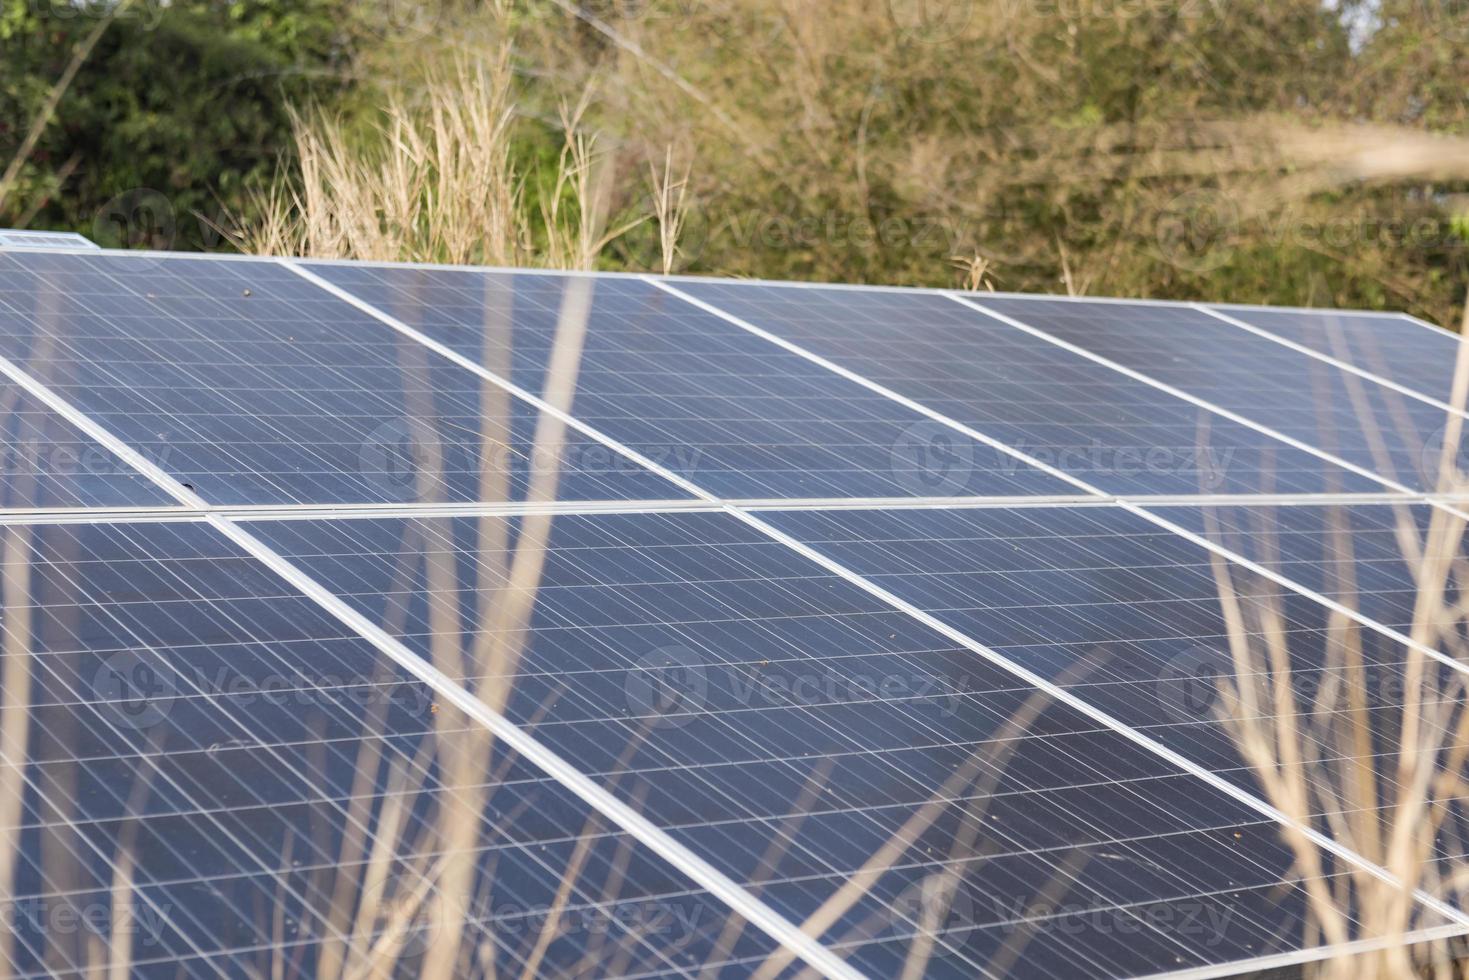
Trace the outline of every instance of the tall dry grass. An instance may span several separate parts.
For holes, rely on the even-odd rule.
[[[618,156],[605,151],[587,116],[595,90],[590,86],[556,106],[561,147],[548,173],[525,164],[517,153],[517,119],[510,46],[502,43],[486,58],[459,58],[417,87],[389,86],[379,121],[366,132],[342,118],[312,109],[293,114],[297,166],[256,197],[260,219],[233,233],[237,246],[258,254],[591,270],[609,244],[645,222],[656,219],[666,266],[679,236],[687,174],[679,181],[653,170],[656,197],[644,213],[629,213],[617,204]]]
[[[258,200],[261,222],[242,231],[241,242],[248,251],[278,255],[508,265],[520,264],[530,249],[530,224],[522,206],[522,179],[512,167],[509,129],[513,121],[508,60],[504,58],[487,62],[460,62],[453,72],[433,80],[417,100],[400,91],[389,91],[375,139],[360,139],[343,119],[307,109],[293,115],[299,180],[283,177]]]
[[[1443,922],[1414,899],[1415,890],[1463,911],[1469,891],[1469,841],[1462,835],[1469,796],[1469,691],[1464,674],[1425,652],[1432,649],[1469,669],[1469,607],[1464,598],[1469,572],[1465,549],[1466,512],[1456,507],[1435,507],[1423,527],[1407,505],[1395,505],[1395,533],[1403,568],[1411,571],[1413,612],[1400,662],[1383,665],[1369,657],[1368,627],[1344,612],[1331,610],[1321,650],[1316,639],[1294,639],[1278,595],[1261,591],[1262,582],[1218,554],[1211,557],[1227,632],[1230,675],[1221,683],[1220,715],[1267,799],[1293,821],[1283,831],[1308,894],[1308,943],[1364,943],[1376,948],[1332,956],[1307,971],[1326,980],[1447,980],[1465,975],[1463,939],[1407,944],[1406,936]],[[1361,613],[1357,558],[1348,506],[1331,505],[1320,559],[1332,598]],[[1465,419],[1450,411],[1437,468],[1439,494],[1461,498],[1469,489],[1469,478],[1458,467]],[[1280,547],[1266,507],[1249,533],[1252,557],[1267,567],[1279,567]],[[1314,828],[1388,873],[1387,879],[1357,867],[1341,867],[1300,828]],[[1469,395],[1469,343],[1460,343],[1451,403],[1462,411]],[[1364,409],[1362,427],[1386,465],[1384,436]],[[1208,536],[1226,547],[1231,543],[1211,512],[1204,512]]]

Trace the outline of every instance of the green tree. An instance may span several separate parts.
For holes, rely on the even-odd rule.
[[[115,15],[66,91],[0,210],[0,224],[75,230],[113,244],[198,248],[219,243],[211,224],[229,215],[248,220],[246,186],[274,172],[282,155],[290,152],[288,104],[340,94],[351,48],[361,37],[347,16],[345,0],[175,0],[134,0],[116,13],[105,0],[5,0],[0,22],[0,166],[12,160],[79,42],[104,16]]]

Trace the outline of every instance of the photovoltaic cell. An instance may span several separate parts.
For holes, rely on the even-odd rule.
[[[680,281],[676,287],[1115,495],[1351,491],[1382,489],[1371,481],[1032,336],[936,294]]]
[[[536,737],[611,785],[618,795],[798,923],[813,915],[878,854],[866,894],[837,910],[823,937],[869,975],[899,974],[919,935],[935,944],[930,975],[1004,974],[1019,959],[1027,976],[1120,976],[1223,961],[1299,945],[1300,892],[1281,880],[1290,862],[1273,824],[1242,804],[943,637],[729,515],[687,514],[555,517],[528,627],[495,618],[511,593],[509,548],[541,540],[542,527],[498,518],[365,519],[250,523],[276,550],[434,663],[455,665],[479,638],[520,640],[519,655],[492,674],[512,719],[535,726]],[[947,881],[953,892],[931,935],[916,927],[918,898]],[[1188,915],[1196,930],[1158,927]]]
[[[35,371],[69,401],[213,504],[392,503],[520,500],[533,477],[556,473],[560,499],[676,499],[689,495],[617,452],[570,431],[562,445],[533,443],[538,411],[273,262],[11,252],[0,255],[0,353]]]
[[[1217,571],[1207,550],[1118,507],[780,513],[770,517],[783,530],[1014,662],[1065,688],[1092,706],[1251,793],[1264,794],[1221,715],[1219,680],[1237,676]],[[1394,738],[1407,654],[1399,642],[1370,630],[1359,635],[1366,678],[1350,677],[1343,667],[1353,659],[1342,632],[1331,629],[1326,607],[1238,567],[1229,571],[1231,593],[1244,609],[1244,631],[1258,642],[1275,635],[1288,653],[1298,711],[1309,714],[1317,691],[1360,686],[1378,739],[1385,747]],[[1335,759],[1336,745],[1320,743],[1324,759]],[[1461,853],[1457,841],[1445,840],[1446,857]],[[1312,740],[1317,732],[1303,721],[1301,738]]]
[[[1436,491],[1446,418],[1444,411],[1196,310],[1158,305],[983,297],[985,305],[1062,339],[1417,491]],[[1461,447],[1457,447],[1460,468],[1469,464]]]
[[[0,439],[0,508],[21,509],[87,508],[170,505],[174,500],[112,453],[88,438],[20,386],[0,384],[0,414],[4,421]]]
[[[1271,310],[1217,306],[1221,312],[1274,335],[1312,349],[1425,395],[1452,404],[1452,383],[1461,343],[1458,336],[1397,315],[1332,311]]]
[[[596,278],[584,354],[578,368],[575,410],[579,418],[724,498],[1077,495],[1077,488],[988,445],[973,441],[907,408],[636,278]],[[544,385],[560,305],[570,282],[585,281],[568,276],[309,263],[305,267],[469,358],[537,391]]]
[[[46,526],[6,529],[5,709],[28,712],[23,760],[0,769],[5,798],[17,804],[0,823],[7,854],[17,860],[6,898],[10,976],[83,976],[109,964],[111,944],[130,942],[131,977],[311,975],[399,960],[398,976],[416,971],[448,939],[423,924],[393,930],[394,916],[418,898],[441,901],[467,925],[468,972],[500,975],[533,969],[542,923],[560,925],[538,963],[546,973],[613,967],[630,975],[682,973],[692,963],[758,963],[772,950],[770,941],[751,928],[715,949],[730,914],[722,905],[504,747],[490,745],[402,670],[204,524],[155,523]],[[484,745],[475,794],[444,774],[466,745]],[[366,952],[385,935],[399,936],[399,955],[375,959]],[[470,888],[450,888],[443,867],[469,868]],[[17,651],[30,652],[28,675],[13,667]]]
[[[1405,632],[1411,631],[1418,594],[1417,578],[1421,561],[1461,562],[1462,538],[1428,533],[1436,511],[1430,505],[1346,503],[1326,505],[1253,503],[1237,505],[1153,508],[1157,514],[1318,593],[1358,611],[1377,622]],[[1460,520],[1446,512],[1439,512],[1438,519],[1451,527]]]

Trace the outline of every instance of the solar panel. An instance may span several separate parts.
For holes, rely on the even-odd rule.
[[[95,250],[99,247],[83,236],[77,233],[0,229],[0,248],[47,249],[71,250],[80,249]]]
[[[1273,637],[1294,680],[1270,717],[1298,712],[1311,759],[1351,761],[1315,707],[1325,691],[1356,699],[1369,758],[1390,758],[1406,677],[1425,659],[1439,705],[1451,710],[1463,669],[1413,630],[1417,563],[1402,547],[1454,512],[1433,498],[1445,338],[1406,319],[1259,310],[621,276],[10,248],[0,255],[0,369],[10,384],[0,519],[4,655],[0,683],[0,900],[16,911],[0,955],[13,976],[92,975],[114,967],[139,976],[439,975],[1215,977],[1310,963],[1371,932],[1369,883],[1390,881],[1380,850],[1340,826],[1384,809],[1398,788],[1389,770],[1374,802],[1311,774],[1301,810],[1283,809],[1241,743],[1241,719],[1221,714],[1219,681]],[[1469,935],[1457,892],[1427,879],[1407,899],[1406,943]],[[1455,813],[1436,827],[1430,859],[1457,863],[1466,831]],[[1325,937],[1310,895],[1343,896],[1339,927]],[[106,464],[61,471],[37,447]],[[1447,715],[1428,712],[1421,730],[1452,745]],[[1292,845],[1304,839],[1321,860],[1304,866]]]
[[[1275,310],[1246,307],[1218,307],[1217,311],[1277,338],[1348,364],[1359,370],[1403,386],[1420,395],[1451,404],[1453,378],[1461,347],[1458,336],[1398,314],[1368,314],[1339,311]]]
[[[84,931],[57,928],[69,909],[129,937],[137,975],[232,976],[321,969],[366,952],[341,948],[353,914],[368,916],[360,933],[392,936],[392,909],[446,860],[479,868],[478,891],[441,894],[464,912],[479,969],[523,969],[576,850],[581,871],[563,904],[567,922],[583,922],[545,950],[544,969],[571,971],[587,955],[626,965],[626,972],[676,972],[683,956],[710,953],[731,912],[503,745],[481,749],[486,779],[479,796],[457,800],[442,770],[473,734],[450,711],[436,711],[436,695],[208,525],[193,522],[41,525],[8,531],[5,552],[8,580],[29,567],[33,665],[27,706],[34,724],[24,767],[7,764],[7,793],[19,806],[3,827],[22,862],[6,895],[16,929],[8,965],[15,976],[81,975],[99,960]],[[423,924],[399,937],[409,964],[434,956],[444,938]],[[720,955],[732,961],[769,952],[759,933],[748,929]],[[687,931],[638,933],[656,913]],[[7,593],[7,643],[15,640],[16,596]],[[453,821],[457,805],[476,807],[462,834]],[[16,697],[13,674],[6,672],[7,696]],[[358,873],[369,862],[382,876]]]
[[[523,500],[536,474],[556,473],[559,499],[675,499],[689,494],[616,451],[572,429],[560,447],[538,453],[533,439],[540,413],[535,406],[459,368],[275,263],[13,252],[0,257],[0,354],[47,371],[53,361],[66,373],[51,382],[59,394],[212,503],[243,505],[497,501]]]
[[[680,282],[677,288],[1001,440],[1109,493],[1133,495],[1164,494],[1367,491],[1383,489],[1372,481],[1208,410],[1189,405],[1161,391],[934,294],[783,287],[754,288],[740,284]]]
[[[949,430],[920,414],[635,278],[597,279],[577,381],[576,415],[626,445],[635,447],[723,498],[1078,495],[1078,489],[998,448]],[[306,268],[476,362],[500,366],[518,385],[534,391],[544,386],[558,309],[572,277],[309,263]]]
[[[1195,308],[1127,303],[1106,303],[998,297],[984,300],[984,307],[1009,316],[1067,342],[1185,392],[1258,425],[1373,474],[1395,486],[1427,493],[1438,488],[1445,410],[1339,368],[1325,361],[1250,333]],[[1402,320],[1400,332],[1419,331],[1423,328]],[[1465,466],[1463,446],[1455,447],[1460,467]]]
[[[1030,951],[1038,966],[1052,958],[1110,974],[1144,969],[1148,961],[1195,966],[1248,950],[1270,951],[1293,943],[1300,896],[1275,893],[1288,860],[1262,816],[1066,707],[728,515],[665,514],[558,518],[508,713],[513,721],[536,721],[537,738],[599,777],[620,773],[619,792],[679,839],[714,857],[723,872],[753,885],[791,921],[806,921],[902,827],[928,815],[917,854],[889,870],[832,926],[832,939],[849,944],[848,959],[874,975],[898,973],[907,950],[892,934],[891,903],[946,870],[964,881],[964,916],[938,937],[945,973],[972,975],[992,968],[1025,930],[1050,931],[1020,911],[1039,900],[1049,865],[1075,865],[1056,893],[1057,914],[1075,923],[1136,924],[1109,937],[1107,927],[1046,936]],[[377,622],[397,618],[399,635],[425,658],[447,639],[454,652],[495,626],[486,599],[502,589],[510,554],[484,547],[485,518],[436,521],[372,520],[282,521],[250,526],[278,552]],[[1147,908],[1185,903],[1224,926],[1195,942],[1145,927]],[[430,623],[434,601],[449,601],[461,612],[447,638]],[[1208,856],[1204,871],[1183,872],[1170,857],[1182,850]],[[655,675],[681,674],[677,698],[654,697]],[[435,556],[453,563],[452,584],[428,585]],[[884,949],[853,941],[876,919]],[[509,547],[515,529],[496,525],[490,533]]]

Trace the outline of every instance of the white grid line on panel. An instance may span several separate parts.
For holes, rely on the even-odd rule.
[[[1415,495],[1410,488],[1348,461],[1177,388],[1064,340],[1004,313],[989,308],[966,297],[951,292],[944,294],[954,301],[1037,337],[1195,405],[1357,474],[1403,494]]]
[[[0,526],[45,523],[129,523],[141,521],[195,521],[212,514],[236,520],[311,520],[473,516],[496,517],[652,514],[715,511],[729,505],[750,511],[1078,508],[1130,504],[1141,506],[1204,506],[1215,505],[1306,506],[1441,503],[1447,506],[1469,506],[1469,498],[1433,494],[1359,493],[1273,493],[1265,494],[1160,494],[1049,496],[830,497],[700,498],[665,500],[562,500],[539,503],[516,501],[489,503],[383,503],[246,505],[26,508],[0,508]]]
[[[519,501],[488,503],[465,502],[447,503],[341,504],[323,505],[319,504],[246,506],[234,505],[210,507],[207,512],[236,520],[279,520],[457,516],[513,517],[540,515],[649,514],[715,510],[719,506],[715,502],[691,498],[675,500],[614,500],[529,502]]]
[[[1280,336],[1204,304],[1194,303],[1191,308],[1229,324],[1383,386],[1413,399],[1424,402],[1445,411],[1469,418],[1469,412],[1412,389],[1404,385],[1315,349]]]

